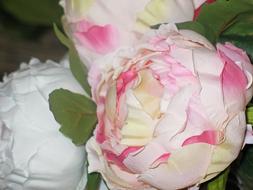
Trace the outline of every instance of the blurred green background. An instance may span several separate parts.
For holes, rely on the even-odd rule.
[[[60,0],[1,0],[0,3],[0,74],[1,78],[4,73],[8,73],[18,68],[19,64],[22,62],[28,62],[31,57],[36,57],[44,61],[48,59],[59,61],[67,50],[59,43],[52,30],[52,24],[56,23],[60,26],[60,20],[63,13],[62,8],[58,5]]]

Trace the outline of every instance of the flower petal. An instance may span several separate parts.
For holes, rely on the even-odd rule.
[[[124,161],[124,163],[132,172],[137,173],[142,173],[149,169],[156,160],[166,153],[168,153],[160,144],[151,142],[150,143],[145,146],[145,147],[136,153],[132,153],[128,155]],[[152,153],[152,154],[149,153],[153,152]]]
[[[218,49],[219,53],[224,65],[224,67],[221,75],[222,87],[226,108],[228,112],[232,114],[245,109],[246,104],[246,92],[247,80],[246,76],[241,68],[222,51]]]
[[[146,6],[144,11],[138,14],[138,18],[137,23],[138,29],[143,31],[151,26],[152,26],[163,23],[175,23],[189,21],[193,19],[193,14],[194,10],[192,1],[190,0],[187,1],[183,0],[151,0]]]
[[[114,26],[110,25],[101,26],[89,23],[87,23],[83,20],[82,22],[78,23],[78,25],[89,25],[87,26],[77,26],[78,28],[83,27],[87,29],[82,31],[77,31],[75,32],[75,36],[77,40],[78,43],[81,43],[89,49],[95,52],[100,54],[104,54],[108,53],[112,51],[118,46],[119,42],[119,36],[118,31]]]
[[[212,145],[202,144],[192,144],[176,151],[171,153],[171,155],[168,160],[167,164],[162,164],[155,168],[150,169],[145,172],[139,176],[139,180],[146,182],[159,189],[164,189],[162,190],[171,189],[180,189],[191,186],[196,183],[204,177],[211,158],[212,149]]]
[[[218,146],[214,147],[210,165],[209,165],[207,173],[206,172],[207,176],[201,182],[207,181],[217,175],[227,167],[237,157],[243,145],[244,138],[245,134],[246,125],[245,124],[245,116],[244,112],[241,112],[236,116],[227,124],[224,142]]]

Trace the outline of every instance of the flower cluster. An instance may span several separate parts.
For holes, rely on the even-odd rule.
[[[106,185],[112,190],[170,190],[190,188],[197,188],[200,184],[213,178],[223,171],[235,160],[245,143],[253,143],[252,126],[246,124],[245,110],[253,95],[253,67],[246,53],[231,43],[217,44],[209,42],[205,37],[191,30],[176,28],[191,23],[202,34],[208,33],[198,18],[207,7],[203,8],[203,4],[212,4],[216,0],[64,0],[60,0],[65,12],[63,19],[63,26],[71,41],[67,41],[62,34],[60,39],[69,45],[71,61],[76,62],[72,68],[75,76],[85,89],[87,81],[83,81],[84,75],[78,70],[83,68],[78,59],[73,59],[77,51],[81,60],[88,67],[88,81],[91,87],[91,98],[88,91],[84,96],[69,92],[67,98],[76,95],[72,102],[63,108],[55,104],[56,110],[65,114],[52,115],[48,104],[49,95],[54,89],[62,88],[82,94],[84,93],[71,74],[68,67],[50,61],[43,65],[35,58],[28,64],[22,64],[20,70],[4,78],[4,82],[0,84],[0,189],[51,189],[82,190],[86,184],[85,147],[88,160],[88,173],[99,172],[106,183],[99,188],[106,189]],[[76,147],[58,131],[60,127],[55,120],[62,125],[61,132],[66,135],[71,134],[72,141],[77,135],[81,143],[88,141],[84,146]],[[87,140],[96,120],[98,121],[92,137]],[[78,131],[86,121],[89,128],[82,128],[84,134]],[[57,120],[67,114],[79,117],[80,110],[80,118],[68,117]],[[209,39],[214,43],[216,33],[209,32],[213,34]],[[72,127],[72,123],[79,123],[78,127]],[[88,121],[92,114],[94,122]],[[246,4],[241,9],[248,11]],[[86,107],[73,113],[72,110]],[[93,109],[95,113],[89,113]],[[85,140],[81,139],[86,135]]]
[[[86,147],[88,154],[89,172],[97,172],[101,173],[109,188],[114,190],[159,189],[181,189],[197,185],[214,177],[230,165],[239,153],[243,146],[246,132],[245,109],[252,96],[252,80],[253,68],[248,57],[244,51],[229,43],[213,45],[204,37],[190,30],[178,30],[174,23],[194,20],[200,12],[203,3],[212,3],[214,0],[146,0],[134,1],[124,0],[120,1],[110,0],[105,2],[100,0],[91,0],[86,2],[65,0],[62,4],[65,10],[64,25],[68,34],[73,41],[81,58],[87,65],[89,69],[89,82],[92,88],[92,97],[97,105],[97,112],[98,122],[93,136],[87,143]],[[162,23],[173,23],[163,24],[157,29],[149,29]]]

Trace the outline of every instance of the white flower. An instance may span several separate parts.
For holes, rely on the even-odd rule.
[[[77,147],[67,138],[62,135],[59,131],[59,125],[55,120],[49,109],[48,96],[54,89],[63,88],[79,93],[83,93],[83,91],[72,75],[69,69],[65,66],[49,61],[44,64],[40,63],[38,59],[32,59],[29,64],[22,64],[19,70],[4,78],[4,82],[0,84],[0,180],[0,189],[17,190],[67,190],[84,189],[87,180],[84,166],[85,162],[85,151],[84,146]]]

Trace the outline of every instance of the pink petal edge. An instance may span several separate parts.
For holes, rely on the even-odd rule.
[[[109,24],[104,26],[101,26],[93,24],[87,21],[84,20],[78,23],[77,22],[76,30],[74,34],[78,42],[79,42],[85,46],[89,49],[96,52],[97,53],[101,54],[105,54],[113,51],[119,44],[119,33],[117,29],[113,26]]]

